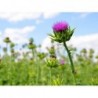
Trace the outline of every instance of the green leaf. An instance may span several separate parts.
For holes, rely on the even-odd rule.
[[[71,38],[73,34],[75,29],[71,29],[73,30],[69,29],[69,33],[68,31],[69,34],[66,41],[69,41]]]

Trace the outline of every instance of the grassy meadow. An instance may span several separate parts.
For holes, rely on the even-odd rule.
[[[34,40],[32,38],[30,39],[28,44],[23,46],[22,47],[22,48],[19,52],[16,51],[14,42],[9,41],[11,40],[7,37],[4,41],[6,43],[6,47],[2,48],[0,48],[4,52],[3,56],[0,56],[0,85],[98,85],[98,55],[95,55],[94,50],[92,49],[86,50],[88,49],[83,49],[79,52],[77,52],[77,49],[73,47],[69,48],[71,52],[72,57],[74,64],[75,70],[75,74],[72,73],[69,60],[67,55],[65,54],[59,54],[59,60],[56,54],[56,51],[60,52],[59,47],[57,51],[54,47],[54,46],[47,48],[47,53],[37,51],[37,48],[41,48],[41,45],[37,46],[34,44]],[[30,50],[27,52],[20,54],[22,50],[22,49],[26,49],[24,48],[28,48]],[[22,54],[22,58],[18,58],[21,56]],[[10,51],[10,54],[7,52]],[[31,57],[28,55],[31,54]]]

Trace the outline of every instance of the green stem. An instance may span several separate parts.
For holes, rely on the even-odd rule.
[[[70,51],[69,50],[66,44],[66,42],[63,42],[63,44],[65,48],[67,51],[71,65],[72,73],[75,74],[75,70],[73,62]]]
[[[8,55],[8,43],[6,43],[6,52]]]
[[[52,81],[52,68],[50,66],[50,86],[52,83],[51,84]]]
[[[34,50],[32,48],[32,57],[34,60]]]
[[[71,69],[74,77],[74,81],[76,85],[76,79],[75,74],[75,70],[73,62],[70,51],[67,46],[65,41],[64,43],[63,41],[63,44],[65,48],[67,51],[71,65]]]
[[[37,66],[36,73],[37,73],[36,80],[36,85],[39,85],[40,77],[41,79],[40,74],[40,65],[35,65]]]

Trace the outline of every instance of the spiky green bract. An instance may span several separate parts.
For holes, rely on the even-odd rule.
[[[54,32],[53,34],[49,34],[49,35],[53,41],[59,42],[60,43],[65,42],[70,40],[73,34],[75,29],[71,29],[69,26],[69,28],[63,31],[59,32]]]

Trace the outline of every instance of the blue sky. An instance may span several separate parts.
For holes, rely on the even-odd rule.
[[[52,28],[53,24],[59,21],[64,21],[68,22],[68,23],[72,28],[76,28],[75,33],[74,32],[75,39],[72,40],[76,40],[76,36],[78,38],[82,37],[86,38],[85,37],[89,39],[89,42],[86,44],[89,44],[91,37],[92,36],[96,37],[97,35],[95,36],[93,35],[98,33],[98,23],[97,19],[98,17],[98,13],[79,13],[71,12],[73,13],[64,12],[62,13],[0,13],[0,42],[1,40],[0,44],[1,46],[5,44],[1,41],[6,37],[9,36],[13,42],[22,45],[20,44],[27,43],[27,40],[32,37],[34,38],[35,42],[37,45],[45,43],[46,44],[48,43],[43,41],[49,41],[44,39],[46,39],[48,34],[51,33],[52,33]],[[82,38],[81,42],[83,40]],[[72,44],[74,44],[73,42]],[[85,45],[84,47],[86,47]],[[90,46],[91,48],[91,45]]]

